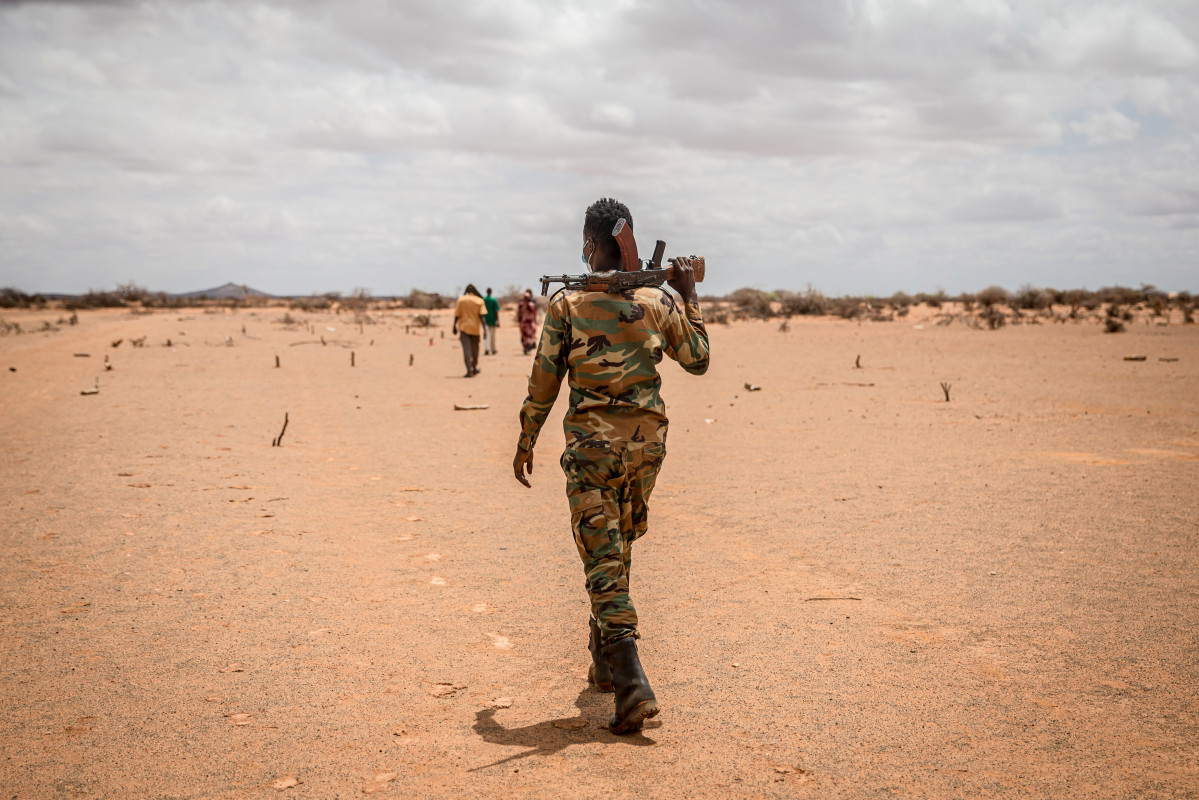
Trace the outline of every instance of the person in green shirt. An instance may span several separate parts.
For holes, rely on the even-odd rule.
[[[498,353],[496,345],[496,330],[498,326],[499,312],[499,301],[493,297],[491,288],[487,288],[484,300],[486,311],[484,318],[487,333],[485,345],[485,352],[493,355]]]

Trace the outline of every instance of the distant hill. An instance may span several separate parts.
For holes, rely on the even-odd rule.
[[[230,282],[211,289],[182,293],[173,293],[173,297],[184,299],[199,299],[204,298],[216,300],[235,299],[241,299],[253,297],[269,299],[280,299],[276,296],[256,290],[245,285],[240,285]]]

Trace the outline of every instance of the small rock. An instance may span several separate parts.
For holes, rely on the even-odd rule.
[[[579,718],[573,718],[571,719],[563,719],[555,720],[551,723],[554,727],[565,730],[574,731],[579,730],[587,726],[586,720]]]
[[[298,786],[302,782],[294,776],[287,776],[275,780],[272,784],[273,788],[281,791]]]

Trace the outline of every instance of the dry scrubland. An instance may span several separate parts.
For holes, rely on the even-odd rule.
[[[667,368],[664,391],[673,421],[669,455],[634,566],[634,593],[643,617],[642,656],[665,710],[642,735],[619,739],[603,730],[610,698],[586,690],[586,596],[567,522],[556,429],[542,437],[531,492],[515,483],[509,469],[527,364],[506,314],[499,357],[484,357],[482,376],[466,381],[445,312],[430,312],[430,328],[411,329],[413,311],[335,313],[281,309],[127,311],[6,311],[0,354],[2,384],[0,696],[0,782],[6,798],[198,798],[411,796],[616,797],[1193,797],[1199,795],[1198,650],[1199,331],[1178,308],[1119,311],[1126,333],[1104,335],[1105,307],[1083,323],[1058,306],[989,329],[979,311],[943,305],[876,322],[805,316],[712,325],[713,368],[701,379]],[[456,413],[454,403],[490,406]]]

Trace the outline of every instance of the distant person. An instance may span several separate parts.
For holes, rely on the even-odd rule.
[[[563,291],[549,304],[529,380],[528,395],[520,411],[521,432],[513,461],[514,477],[528,488],[536,441],[565,380],[569,383],[570,402],[563,424],[567,442],[560,463],[565,474],[573,537],[583,564],[591,611],[589,648],[593,657],[587,678],[600,691],[615,692],[614,710],[608,728],[616,735],[636,731],[660,709],[637,655],[638,617],[630,596],[631,548],[648,529],[648,502],[666,453],[667,418],[661,396],[659,366],[667,357],[676,361],[688,372],[699,376],[709,368],[709,343],[696,292],[691,259],[674,259],[675,277],[669,281],[680,300],[661,287],[642,287],[615,294],[598,291]],[[594,272],[622,269],[622,254],[612,229],[621,218],[632,231],[633,217],[625,205],[607,197],[587,208],[583,226],[582,260]]]
[[[484,321],[486,327],[486,350],[488,354],[497,354],[496,339],[496,331],[499,321],[499,301],[492,296],[492,289],[487,287],[484,299],[486,310]]]
[[[517,316],[523,350],[525,355],[537,347],[537,306],[531,289],[526,289],[518,303]]]
[[[469,378],[479,373],[478,362],[480,340],[483,328],[483,317],[487,306],[474,284],[468,284],[462,296],[458,299],[454,315],[453,332],[458,334],[462,345],[466,372],[465,377]]]

